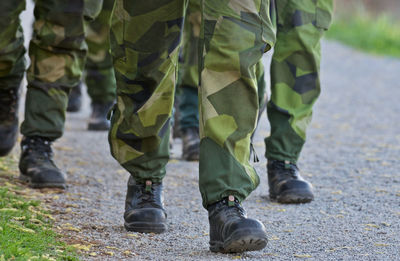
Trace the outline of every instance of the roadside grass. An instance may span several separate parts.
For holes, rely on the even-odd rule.
[[[14,181],[14,176],[18,173],[16,159],[11,156],[0,158],[0,260],[78,260],[75,250],[59,240],[59,235],[52,230],[53,218],[41,205],[40,201],[30,199],[24,196],[23,189],[18,183]]]
[[[334,39],[358,49],[371,53],[381,55],[386,55],[400,58],[400,21],[396,20],[385,14],[383,14],[376,16],[369,15],[365,12],[356,11],[355,13],[348,15],[339,15],[334,21],[331,27],[328,31],[326,35],[328,39]]]

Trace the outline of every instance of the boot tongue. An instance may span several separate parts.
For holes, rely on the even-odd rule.
[[[147,192],[151,192],[152,182],[153,181],[147,180],[145,183],[145,191]]]

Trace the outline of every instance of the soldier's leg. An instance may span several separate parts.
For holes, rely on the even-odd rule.
[[[68,95],[70,89],[78,84],[83,67],[87,48],[84,39],[84,29],[83,25],[84,15],[84,0],[65,1],[61,0],[37,0],[34,11],[35,19],[33,36],[29,49],[31,64],[27,74],[28,84],[25,107],[25,119],[21,127],[21,132],[25,136],[21,143],[22,149],[20,162],[21,178],[28,181],[33,187],[65,187],[65,175],[57,168],[52,160],[51,142],[61,136],[63,132]]]
[[[256,125],[259,106],[257,85],[256,66],[265,51],[269,50],[274,41],[274,33],[269,15],[269,1],[237,0],[226,2],[211,0],[203,0],[204,19],[203,23],[200,48],[202,52],[199,95],[200,109],[200,189],[203,200],[203,205],[209,210],[210,230],[210,250],[224,252],[254,250],[263,248],[266,243],[266,234],[263,226],[259,221],[243,217],[243,210],[240,204],[259,184],[259,179],[254,168],[249,164],[250,146],[250,139]]]
[[[84,0],[78,0],[67,1],[58,0],[37,0],[34,13],[35,17],[34,30],[33,37],[30,43],[29,51],[31,62],[27,75],[28,81],[28,89],[26,98],[25,119],[20,130],[24,136],[39,136],[54,140],[62,136],[65,118],[65,112],[68,93],[71,88],[77,85],[81,77],[87,49],[84,39],[84,29],[83,25],[84,7]]]
[[[111,42],[117,86],[117,103],[113,109],[109,138],[112,155],[131,175],[127,193],[125,213],[125,229],[142,232],[163,232],[166,228],[165,221],[166,217],[161,199],[162,187],[162,180],[165,174],[165,166],[169,158],[169,146],[170,120],[174,97],[174,89],[176,82],[178,56],[183,20],[186,4],[186,0],[140,1],[117,0],[114,8],[113,23],[111,34]]]
[[[180,81],[178,85],[180,89],[179,102],[179,125],[182,136],[183,146],[182,157],[186,160],[198,160],[199,156],[199,138],[197,132],[199,127],[198,94],[198,44],[200,33],[201,19],[200,0],[189,1],[187,14],[185,20],[182,54],[183,62],[180,68]],[[265,108],[266,104],[264,95],[266,86],[264,76],[264,69],[261,59],[256,66],[256,77],[259,96],[260,114]]]
[[[25,62],[24,55],[25,51],[23,33],[20,23],[19,15],[25,8],[25,1],[20,1],[4,0],[0,2],[0,156],[4,156],[10,152],[14,145],[17,137],[18,127],[18,111],[19,89],[25,70]]]
[[[200,141],[199,136],[199,122],[198,99],[198,42],[200,34],[201,19],[200,0],[190,0],[188,6],[184,27],[182,53],[182,61],[179,68],[179,80],[177,94],[179,114],[179,123],[178,125],[182,140],[182,158],[189,161],[195,161],[199,159],[199,145]]]
[[[87,23],[87,34],[86,41],[88,45],[88,54],[85,69],[85,80],[92,103],[92,113],[89,121],[88,130],[108,130],[110,124],[106,117],[107,114],[112,105],[115,101],[116,95],[116,85],[114,71],[112,63],[112,58],[110,52],[110,46],[109,37],[111,21],[111,15],[115,0],[104,0],[102,10],[97,18],[93,22]]]
[[[306,129],[311,120],[312,112],[312,107],[320,93],[320,40],[324,31],[328,28],[332,13],[332,0],[304,0],[300,1],[292,0],[288,1],[276,0],[277,28],[277,40],[271,66],[271,98],[268,104],[268,116],[271,126],[271,135],[265,139],[266,149],[266,156],[269,161],[268,168],[270,184],[270,196],[283,203],[294,203],[311,201],[313,197],[309,185],[304,182],[298,181],[283,182],[284,176],[296,176],[298,172],[296,164],[306,137]]]

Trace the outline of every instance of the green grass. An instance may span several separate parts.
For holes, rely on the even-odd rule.
[[[334,39],[361,50],[371,53],[381,55],[386,55],[396,57],[400,57],[400,22],[393,19],[386,15],[381,15],[377,17],[369,16],[371,15],[356,13],[348,17],[339,17],[336,19],[327,33],[327,38]]]
[[[52,216],[43,209],[40,202],[36,200],[30,200],[25,197],[17,195],[19,192],[23,192],[23,188],[17,185],[10,174],[16,172],[16,161],[10,157],[0,158],[0,260],[77,260],[76,254],[72,248],[59,241],[59,237],[52,229]]]

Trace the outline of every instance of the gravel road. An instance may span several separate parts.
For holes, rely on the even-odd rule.
[[[396,59],[366,55],[337,43],[323,41],[322,77],[323,92],[315,107],[314,117],[299,165],[304,176],[314,184],[316,197],[312,203],[303,205],[280,205],[269,201],[265,166],[263,138],[270,132],[267,117],[263,115],[255,137],[255,147],[260,159],[255,165],[261,178],[261,184],[244,203],[249,216],[260,219],[266,226],[269,236],[268,246],[262,251],[235,255],[212,254],[208,249],[208,229],[207,212],[202,208],[198,186],[198,164],[180,161],[181,144],[179,139],[175,142],[165,181],[165,202],[168,215],[168,231],[162,235],[127,233],[123,227],[124,200],[128,175],[109,154],[106,132],[87,132],[86,127],[90,110],[88,98],[82,112],[68,115],[65,135],[55,144],[56,162],[68,175],[68,190],[64,193],[43,189],[42,198],[48,205],[55,217],[57,230],[64,235],[65,241],[82,247],[82,259],[105,260],[129,259],[138,260],[227,260],[235,259],[256,260],[294,260],[298,259],[319,260],[400,260],[400,175],[397,168],[400,164],[400,77],[400,60]]]

